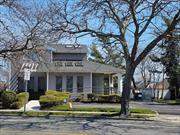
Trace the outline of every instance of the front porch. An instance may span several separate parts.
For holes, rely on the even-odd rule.
[[[44,92],[51,89],[51,90],[66,91],[74,94],[87,93],[106,94],[121,94],[122,90],[122,78],[121,74],[113,74],[93,73],[69,73],[49,72],[43,73],[37,72],[35,72],[31,74],[31,78],[29,82],[28,83],[28,91],[31,92]],[[24,84],[22,78],[18,78],[18,90],[23,90]]]

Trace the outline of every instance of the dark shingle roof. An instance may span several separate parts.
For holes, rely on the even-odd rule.
[[[114,66],[107,65],[96,63],[89,61],[82,61],[82,65],[84,66],[75,66],[75,62],[73,62],[73,66],[65,66],[65,63],[67,62],[63,62],[59,65],[63,64],[63,66],[56,66],[56,64],[54,63],[40,64],[37,70],[37,72],[72,72],[87,73],[91,73],[89,72],[96,73],[105,73],[109,74],[118,73],[124,73],[124,70],[123,69],[112,67]]]

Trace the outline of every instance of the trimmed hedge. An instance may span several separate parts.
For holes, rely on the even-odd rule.
[[[16,102],[14,102],[11,106],[11,108],[15,109],[19,109],[24,106],[25,98],[25,93],[26,95],[26,103],[28,103],[29,95],[29,93],[27,92],[22,92],[18,94],[17,93],[17,98]]]
[[[16,94],[15,92],[8,90],[10,91],[3,91],[3,93],[1,95],[2,106],[3,108],[14,109],[18,109],[22,107],[23,107],[25,99],[25,93],[26,93],[26,104],[28,101],[29,97],[29,93],[27,92],[20,92],[22,93]]]
[[[102,103],[120,103],[121,101],[121,97],[119,95],[115,95],[114,93],[114,95],[110,95],[96,94],[87,94],[87,99],[86,100],[84,99],[81,100],[81,102],[87,102]]]
[[[69,101],[69,93],[65,92],[60,92],[53,90],[50,90],[46,91],[45,95],[41,96],[40,95],[40,99],[39,101],[42,109],[43,108],[50,107],[58,105],[62,105],[67,102]]]
[[[16,100],[16,93],[12,91],[3,91],[1,95],[2,104],[3,108],[11,108],[11,106]]]

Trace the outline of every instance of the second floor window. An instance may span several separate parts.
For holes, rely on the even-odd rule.
[[[82,60],[86,59],[86,54],[84,53],[53,53],[53,61],[84,61]]]

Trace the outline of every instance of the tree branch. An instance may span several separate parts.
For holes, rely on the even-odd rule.
[[[180,10],[179,10],[174,17],[172,22],[171,23],[170,27],[169,25],[168,28],[163,32],[165,33],[163,33],[156,38],[146,46],[146,47],[137,58],[135,61],[135,65],[138,65],[145,56],[157,45],[157,43],[167,36],[168,34],[174,30],[176,25],[180,22],[180,16],[179,18],[180,14]]]

